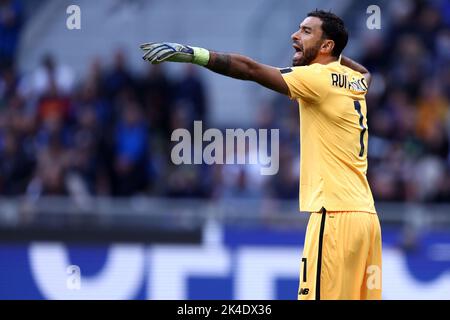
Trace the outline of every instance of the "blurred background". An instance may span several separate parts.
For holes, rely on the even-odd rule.
[[[176,64],[151,66],[142,60],[139,44],[151,41],[179,42],[221,51],[242,53],[266,64],[282,67],[290,65],[293,52],[290,37],[310,10],[330,9],[345,20],[351,38],[344,54],[362,63],[373,73],[373,82],[367,98],[369,135],[369,178],[383,230],[383,298],[388,299],[450,299],[450,0],[341,1],[255,0],[238,1],[138,0],[67,1],[61,0],[0,0],[0,299],[295,299],[307,216],[298,212],[299,146],[299,124],[297,103],[251,83],[226,78],[195,66]],[[277,175],[262,177],[256,165],[173,165],[170,159],[172,131],[178,128],[192,129],[194,120],[202,120],[205,128],[259,128],[280,130],[280,169]],[[371,13],[365,12],[371,4],[380,7],[381,29],[368,29],[366,22]],[[80,8],[80,29],[70,30],[66,24],[72,13],[66,9],[75,3]]]

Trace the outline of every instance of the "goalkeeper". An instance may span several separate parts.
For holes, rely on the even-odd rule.
[[[300,114],[300,140],[301,144],[299,209],[310,213],[300,268],[298,299],[381,299],[381,229],[367,177],[367,149],[368,138],[366,96],[371,76],[367,69],[341,54],[348,41],[348,34],[342,20],[331,12],[315,11],[308,14],[292,37],[294,51],[292,67],[278,68],[262,64],[242,55],[220,53],[196,47],[172,43],[148,43],[140,46],[144,53],[143,58],[153,64],[169,61],[197,64],[217,73],[238,79],[253,81],[298,101]]]

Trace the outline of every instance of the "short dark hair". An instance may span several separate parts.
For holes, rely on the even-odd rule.
[[[348,40],[348,33],[345,27],[343,20],[336,15],[332,13],[321,10],[316,10],[311,12],[306,15],[309,17],[316,17],[322,20],[322,28],[323,34],[322,38],[330,39],[334,41],[335,45],[331,54],[335,57],[339,57],[343,50],[347,44]]]

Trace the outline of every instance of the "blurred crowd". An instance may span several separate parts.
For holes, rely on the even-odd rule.
[[[391,20],[388,32],[380,32],[376,37],[364,37],[364,53],[359,60],[373,73],[374,79],[368,98],[368,119],[370,133],[369,150],[369,167],[368,176],[376,199],[385,200],[433,202],[450,201],[450,155],[449,150],[450,126],[450,1],[394,1],[389,5]]]
[[[55,59],[50,53],[42,58],[41,64],[32,73],[20,74],[15,59],[23,18],[20,1],[0,0],[0,196],[26,195],[33,198],[43,195],[96,195],[119,196],[142,195],[178,197],[195,197],[225,199],[230,197],[294,199],[298,197],[299,155],[298,110],[295,103],[279,95],[262,104],[252,128],[280,128],[280,154],[279,173],[274,176],[262,176],[256,165],[192,165],[176,166],[169,160],[172,147],[171,134],[176,128],[192,128],[193,120],[203,120],[208,125],[208,88],[198,73],[197,67],[188,65],[175,77],[169,77],[163,66],[143,65],[143,72],[135,75],[128,66],[126,55],[119,49],[109,61],[92,60],[85,78],[77,79],[72,70]],[[391,3],[391,18],[382,31],[373,36],[361,36],[363,48],[359,61],[373,72],[373,83],[368,97],[369,151],[369,180],[376,199],[392,201],[450,201],[450,116],[450,5],[448,1],[436,2],[409,1],[409,6],[397,7]]]

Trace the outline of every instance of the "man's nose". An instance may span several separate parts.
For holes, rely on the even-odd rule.
[[[299,36],[299,32],[298,31],[294,32],[291,36],[291,39],[294,41],[298,41],[300,39]]]

